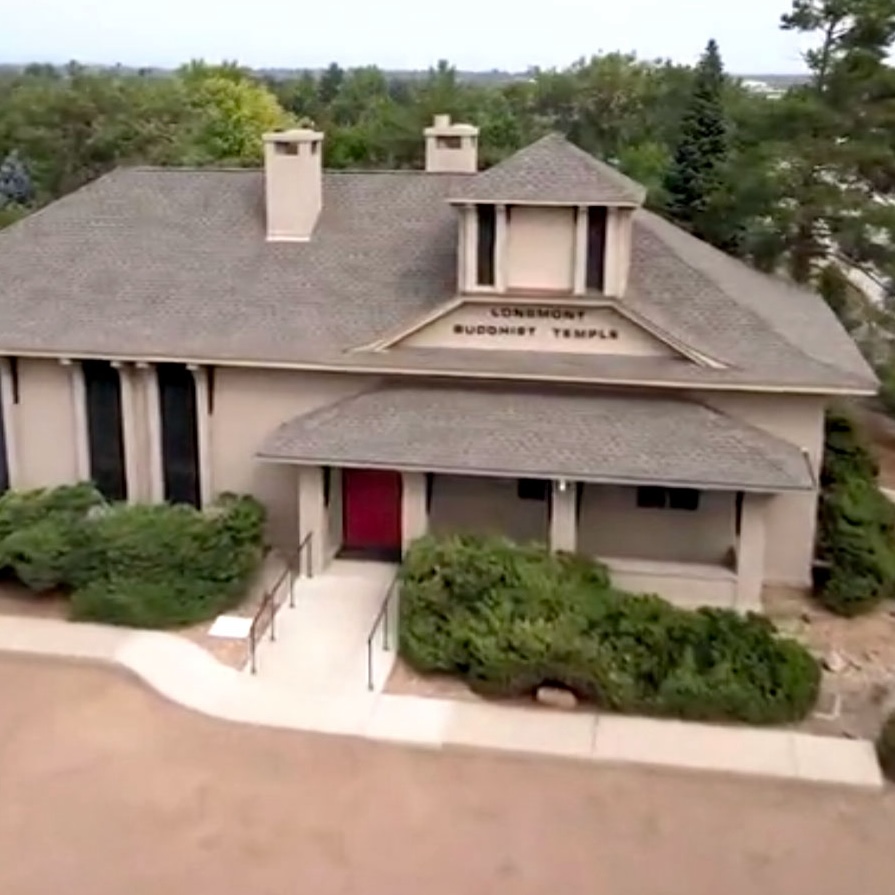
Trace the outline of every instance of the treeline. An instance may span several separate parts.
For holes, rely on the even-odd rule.
[[[762,268],[787,272],[798,281],[816,281],[837,308],[846,302],[843,269],[856,265],[887,285],[895,279],[895,207],[885,200],[895,189],[895,74],[886,61],[895,35],[895,0],[796,0],[780,26],[811,39],[815,48],[806,56],[811,80],[791,86],[780,99],[754,93],[724,74],[720,50],[712,42],[696,67],[614,53],[582,60],[565,69],[533,71],[528,79],[493,84],[466,82],[444,61],[418,79],[396,78],[372,66],[345,70],[334,63],[324,70],[287,79],[259,76],[233,63],[215,66],[194,61],[166,78],[149,73],[35,65],[0,78],[0,225],[80,186],[117,165],[136,162],[166,165],[257,165],[263,131],[308,122],[326,132],[325,163],[331,167],[420,167],[423,158],[422,129],[440,112],[481,127],[481,163],[489,166],[547,131],[556,130],[647,185],[650,205],[704,238]],[[871,325],[887,327],[876,315]]]

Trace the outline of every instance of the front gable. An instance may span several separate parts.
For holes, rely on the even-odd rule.
[[[461,299],[394,337],[379,344],[377,348],[436,348],[565,353],[642,357],[679,358],[685,357],[698,363],[712,363],[659,334],[650,326],[608,303],[577,301],[496,300],[498,299]]]

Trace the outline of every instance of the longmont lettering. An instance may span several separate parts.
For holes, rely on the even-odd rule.
[[[566,320],[572,321],[584,319],[586,311],[581,309],[571,309],[556,307],[499,306],[490,308],[490,316],[498,318]]]

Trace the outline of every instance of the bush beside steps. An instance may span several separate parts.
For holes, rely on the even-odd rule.
[[[632,595],[612,588],[605,566],[580,556],[553,554],[538,546],[520,546],[501,539],[457,536],[445,539],[423,538],[412,546],[401,569],[400,652],[417,672],[457,674],[479,693],[497,697],[532,696],[542,684],[567,688],[577,697],[607,710],[709,721],[740,721],[757,724],[777,724],[799,720],[808,714],[816,702],[820,678],[818,663],[799,643],[779,637],[764,617],[716,609],[682,610],[655,596]]]
[[[238,604],[261,559],[264,510],[253,498],[224,494],[204,512],[188,506],[109,504],[91,484],[82,484],[25,492],[9,492],[0,497],[0,568],[11,570],[18,580],[36,593],[58,588],[69,593],[71,618],[147,628],[167,628],[197,623],[214,617]]]

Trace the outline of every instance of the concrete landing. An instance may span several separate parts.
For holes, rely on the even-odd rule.
[[[350,696],[367,693],[367,639],[397,572],[397,565],[378,562],[335,560],[324,574],[311,578],[296,578],[293,587],[294,607],[284,604],[276,615],[276,641],[264,638],[258,646],[257,675],[274,686],[282,686],[297,694]],[[398,605],[395,597],[389,607],[390,650],[384,648],[384,619],[374,638],[372,662],[374,692],[381,691],[391,671],[395,657]]]

